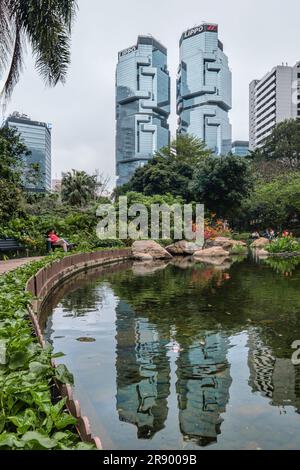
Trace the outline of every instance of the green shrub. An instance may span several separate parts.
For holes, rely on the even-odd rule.
[[[1,405],[0,414],[0,449],[36,450],[93,448],[92,446],[81,442],[75,429],[76,420],[66,410],[64,398],[53,403],[52,396],[53,379],[63,383],[71,383],[73,377],[61,363],[55,370],[51,367],[52,350],[50,345],[43,349],[32,334],[32,326],[28,316],[27,307],[31,299],[30,294],[25,291],[26,282],[40,268],[50,261],[64,256],[60,254],[31,264],[9,273],[0,277],[0,401]]]
[[[273,241],[266,247],[266,250],[271,253],[292,252],[300,252],[300,244],[295,238],[291,237],[283,237]]]
[[[251,240],[251,233],[249,232],[244,232],[240,233],[233,233],[232,236],[233,239],[239,241],[243,241],[247,242]]]
[[[246,246],[238,245],[233,245],[230,251],[230,254],[235,255],[245,254],[247,252],[247,248]]]

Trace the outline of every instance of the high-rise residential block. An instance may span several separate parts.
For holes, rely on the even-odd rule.
[[[249,90],[249,131],[250,149],[253,150],[262,146],[268,136],[270,136],[275,126],[279,123],[287,119],[295,119],[300,117],[300,61],[294,66],[283,65],[275,67],[260,80],[254,80],[250,83]]]

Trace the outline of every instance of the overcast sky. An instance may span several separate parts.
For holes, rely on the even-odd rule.
[[[233,128],[233,139],[248,139],[248,86],[252,79],[261,77],[275,65],[287,62],[293,66],[300,58],[300,35],[299,30],[300,0],[215,0],[210,2],[198,0],[152,0],[147,2],[139,0],[111,0],[104,2],[97,0],[79,0],[79,10],[72,37],[72,60],[66,85],[59,85],[53,89],[46,88],[35,70],[29,53],[26,59],[26,66],[7,109],[7,114],[15,110],[26,113],[33,119],[52,123],[52,177],[60,177],[61,172],[72,168],[81,169],[91,172],[98,169],[111,177],[111,187],[115,181],[115,156],[114,152],[115,132],[115,69],[118,51],[135,44],[138,34],[151,34],[168,48],[168,62],[172,83],[172,114],[169,120],[173,136],[176,128],[175,101],[175,80],[178,63],[178,41],[183,31],[204,21],[219,23],[219,39],[224,43],[224,52],[228,55],[233,77],[233,106],[230,117]]]

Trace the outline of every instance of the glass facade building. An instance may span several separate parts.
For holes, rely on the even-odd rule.
[[[169,144],[170,137],[169,128],[167,121],[170,113],[170,80],[167,65],[167,49],[151,36],[139,36],[136,45],[119,52],[116,73],[116,172],[118,177],[117,186],[127,183],[136,169],[147,162],[157,150]]]
[[[30,153],[28,156],[24,155],[24,183],[25,189],[35,191],[51,191],[51,129],[50,125],[43,122],[33,121],[26,115],[17,113],[15,112],[7,118],[6,125],[10,128],[16,129]],[[29,176],[35,166],[38,171],[37,177],[31,178]]]
[[[249,141],[239,141],[237,140],[232,143],[232,147],[231,151],[233,155],[240,156],[247,156],[250,154],[249,145]]]
[[[223,45],[218,38],[218,25],[206,23],[188,30],[183,33],[180,40],[180,63],[178,71],[177,90],[178,133],[191,134],[203,140],[210,149],[217,155],[226,154],[231,151],[231,126],[228,113],[232,106],[232,78],[228,63],[228,59],[223,50]]]

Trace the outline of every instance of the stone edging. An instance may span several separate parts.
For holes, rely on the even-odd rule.
[[[124,249],[105,250],[89,253],[81,253],[68,256],[43,267],[33,276],[29,279],[26,285],[26,290],[30,292],[34,297],[28,309],[35,333],[42,347],[45,347],[45,341],[39,323],[39,315],[42,309],[44,303],[53,290],[60,284],[74,274],[87,269],[124,260],[131,257],[131,250],[124,247]],[[66,405],[71,415],[77,419],[77,423],[76,427],[82,441],[92,443],[96,446],[97,449],[103,449],[100,438],[92,435],[88,418],[81,414],[80,404],[78,400],[74,400],[72,386],[69,384],[60,384],[55,382],[61,396],[67,398]],[[52,358],[51,363],[54,368],[57,366]]]

